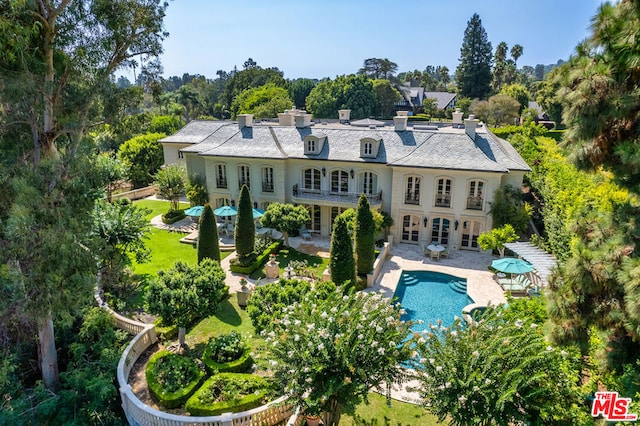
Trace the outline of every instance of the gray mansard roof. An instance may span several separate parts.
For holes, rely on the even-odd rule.
[[[320,125],[316,124],[308,127],[280,126],[276,123],[254,123],[253,127],[239,128],[236,122],[193,121],[177,133],[161,140],[162,143],[190,143],[183,151],[203,156],[275,159],[311,159],[321,161],[342,161],[360,163],[377,163],[392,166],[460,170],[472,170],[507,173],[511,170],[527,171],[531,169],[510,144],[480,127],[476,132],[476,137],[473,141],[463,129],[441,128],[437,130],[416,130],[409,126],[406,131],[398,131],[389,126],[372,129],[338,124]],[[378,155],[374,158],[360,158],[360,145],[363,138],[381,139]],[[304,154],[304,138],[309,135],[327,136],[321,151],[317,154]]]

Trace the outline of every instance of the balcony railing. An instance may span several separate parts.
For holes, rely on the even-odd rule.
[[[221,188],[226,189],[227,187],[227,180],[225,179],[218,179],[217,178],[216,183],[217,188]]]
[[[357,204],[359,198],[362,193],[342,192],[334,192],[326,190],[307,189],[300,188],[297,184],[293,186],[293,196],[302,199],[306,199],[320,201],[332,201]],[[380,204],[382,197],[382,191],[371,194],[365,194],[367,197],[370,204]]]
[[[481,197],[468,197],[467,200],[467,209],[472,210],[482,210],[483,208],[483,198]]]
[[[273,182],[262,182],[262,191],[265,192],[274,192],[274,186]]]
[[[411,204],[416,205],[420,204],[419,194],[415,194],[407,193],[405,196],[405,204]]]
[[[435,206],[438,207],[450,207],[450,195],[439,195],[436,197]]]

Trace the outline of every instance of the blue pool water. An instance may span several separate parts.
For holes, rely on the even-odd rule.
[[[461,317],[463,308],[467,305],[475,302],[466,294],[466,279],[461,278],[446,274],[429,271],[403,271],[394,295],[402,305],[406,312],[402,317],[403,320],[423,320],[423,325],[416,324],[412,327],[413,331],[420,332],[424,329],[428,329],[429,324],[435,324],[439,318],[443,326],[448,327],[453,323],[455,316]]]

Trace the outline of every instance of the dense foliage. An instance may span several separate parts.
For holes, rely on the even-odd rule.
[[[134,188],[138,188],[146,186],[152,183],[155,175],[158,171],[163,163],[163,150],[161,144],[157,141],[167,135],[161,133],[151,133],[149,134],[137,136],[124,142],[120,147],[118,151],[118,158],[128,167],[128,177]]]
[[[158,171],[155,177],[154,183],[157,187],[157,193],[160,197],[170,201],[171,210],[178,210],[180,198],[185,195],[186,189],[186,171],[184,166],[180,164],[170,164]]]
[[[269,227],[282,232],[284,240],[284,244],[287,248],[289,245],[288,237],[290,233],[298,232],[300,228],[311,220],[310,213],[304,206],[300,205],[295,206],[287,203],[270,203],[261,220],[262,226]]]
[[[356,273],[352,234],[348,228],[346,219],[343,215],[339,215],[334,221],[331,239],[330,256],[330,269],[332,281],[338,285],[342,285],[348,282],[355,284]]]
[[[376,100],[372,81],[367,77],[363,75],[353,75],[339,76],[334,80],[325,79],[319,82],[310,93],[306,100],[307,108],[316,118],[337,118],[339,109],[351,109],[351,119],[358,119],[370,117],[376,108]]]
[[[529,228],[529,212],[531,207],[523,201],[522,189],[517,189],[509,185],[502,185],[496,189],[493,200],[490,207],[490,211],[492,218],[494,227],[501,227],[507,224],[511,225],[514,229],[516,233],[522,233]]]
[[[162,350],[155,353],[150,359],[146,367],[145,375],[150,393],[166,408],[176,408],[183,404],[193,393],[204,377],[205,373],[199,366],[195,360],[189,357]]]
[[[230,332],[230,333],[216,337],[210,339],[205,349],[207,352],[209,358],[218,363],[224,363],[236,360],[244,353],[247,347],[246,343],[242,339],[240,335],[235,331]]]
[[[284,308],[281,321],[275,322],[263,334],[267,336],[272,359],[271,363],[276,379],[295,403],[303,407],[308,412],[326,411],[334,414],[330,424],[338,424],[341,407],[352,408],[367,395],[370,389],[383,383],[390,384],[397,383],[405,378],[405,369],[400,365],[410,359],[414,342],[409,328],[411,324],[400,320],[401,310],[399,306],[390,304],[389,300],[376,293],[351,293],[344,295],[342,287],[319,297],[315,291],[306,294],[302,300]]]
[[[421,393],[431,410],[442,421],[448,418],[453,425],[476,425],[507,424],[520,422],[543,425],[558,424],[589,424],[592,420],[580,387],[580,355],[549,345],[542,330],[542,325],[531,321],[524,311],[516,321],[503,317],[502,307],[486,310],[476,322],[462,326],[460,319],[456,320],[451,328],[444,328],[437,324],[432,324],[430,333],[426,331],[416,348],[419,354]]]
[[[146,293],[146,301],[150,312],[161,316],[164,325],[176,325],[182,329],[180,335],[180,344],[184,343],[183,338],[184,328],[191,324],[195,319],[210,315],[215,312],[219,303],[228,295],[229,288],[224,283],[225,273],[216,261],[209,259],[205,259],[195,266],[191,266],[179,261],[170,269],[166,271],[159,271],[157,278],[150,285]]]
[[[238,95],[234,100],[231,106],[231,112],[234,117],[240,114],[252,113],[255,118],[277,118],[277,114],[282,112],[286,109],[290,109],[293,103],[292,99],[290,98],[288,90],[282,87],[279,87],[272,83],[266,85],[245,90]]]
[[[492,126],[499,126],[507,124],[516,124],[519,117],[520,105],[517,100],[506,94],[499,94],[490,97],[487,101],[474,101],[471,106],[471,110],[479,119]]]
[[[482,250],[498,250],[501,258],[504,257],[504,252],[505,248],[504,244],[516,241],[518,236],[514,229],[509,223],[504,226],[487,231],[479,235],[478,240],[478,244]]]
[[[253,325],[255,330],[258,334],[272,325],[279,322],[284,314],[282,309],[299,301],[310,291],[311,287],[308,281],[293,279],[281,279],[273,283],[268,283],[256,288],[247,303],[247,313]]]

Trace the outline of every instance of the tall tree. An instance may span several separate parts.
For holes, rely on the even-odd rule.
[[[154,182],[158,189],[158,193],[161,197],[170,201],[172,211],[179,210],[179,205],[180,197],[184,196],[186,191],[186,171],[183,165],[179,164],[171,164],[160,170],[157,174]]]
[[[523,48],[520,44],[516,44],[511,48],[510,53],[514,61],[514,65],[517,67],[517,60],[522,56],[523,52]]]
[[[92,257],[82,242],[88,234],[91,220],[86,220],[93,208],[90,170],[81,164],[89,153],[84,147],[86,130],[96,122],[103,120],[100,108],[108,102],[96,102],[98,98],[106,99],[118,89],[109,79],[119,67],[130,65],[135,56],[157,57],[162,51],[161,41],[164,37],[163,20],[167,4],[159,0],[130,0],[117,2],[68,0],[41,0],[5,3],[0,8],[0,71],[4,82],[0,87],[0,98],[3,105],[0,130],[4,157],[13,157],[1,174],[10,176],[16,190],[9,201],[15,222],[1,228],[3,259],[8,259],[19,275],[29,312],[37,325],[40,362],[44,384],[52,390],[58,384],[58,369],[53,322],[54,317],[64,317],[76,306],[73,302],[90,295]]]
[[[278,113],[282,112],[286,109],[290,109],[293,104],[292,100],[287,89],[276,86],[271,82],[266,85],[248,89],[239,94],[232,103],[231,108],[232,117],[236,117],[238,114],[251,113],[257,118],[276,118]]]
[[[300,78],[295,80],[291,83],[291,92],[290,94],[295,106],[298,108],[306,108],[306,99],[312,90],[317,84],[315,80],[304,78]]]
[[[203,259],[208,258],[220,262],[220,257],[219,238],[215,218],[212,207],[207,203],[204,208],[200,218],[197,246],[198,256],[198,263],[202,262]]]
[[[379,116],[384,117],[389,117],[394,111],[395,104],[401,100],[402,100],[402,96],[398,90],[394,88],[389,80],[373,80],[373,88],[376,99],[376,111]]]
[[[383,59],[379,58],[369,58],[364,61],[363,67],[359,69],[358,74],[365,75],[373,79],[389,79],[395,75],[397,71],[397,64],[390,60],[386,58]]]
[[[252,254],[255,248],[255,224],[253,218],[253,210],[251,198],[249,190],[247,186],[243,184],[239,198],[234,235],[236,250],[239,259],[243,259]]]
[[[503,41],[499,43],[495,50],[494,57],[493,78],[492,85],[495,90],[499,92],[504,84],[505,75],[507,71],[507,57],[508,47],[507,43]]]
[[[614,4],[608,3],[601,5],[592,25],[593,34],[576,48],[577,54],[554,75],[554,80],[561,85],[557,98],[562,102],[564,121],[568,128],[565,137],[578,165],[589,170],[605,168],[621,186],[630,190],[635,198],[640,192],[640,131],[637,125],[640,107],[637,89],[640,84],[638,38],[640,34],[640,4],[634,1],[624,0]],[[561,341],[577,341],[586,352],[592,327],[602,332],[608,345],[607,352],[611,367],[620,369],[623,363],[637,359],[640,352],[640,284],[640,255],[636,249],[640,241],[640,229],[637,219],[640,213],[636,202],[630,200],[618,204],[612,213],[589,214],[585,211],[575,228],[575,234],[578,238],[573,258],[569,260],[553,282],[551,313],[556,326],[554,336]]]
[[[160,168],[163,162],[163,150],[161,145],[157,141],[167,135],[160,133],[149,133],[151,134],[140,135],[128,140],[119,147],[118,154],[118,159],[122,161],[128,168],[128,177],[134,188],[140,188],[150,184],[153,180],[153,177]]]
[[[460,62],[456,71],[456,79],[460,95],[466,97],[473,98],[484,98],[490,93],[492,54],[492,47],[478,14],[474,14],[468,23],[465,31],[461,51]]]
[[[161,316],[164,325],[177,325],[179,329],[179,344],[183,345],[186,332],[186,327],[196,319],[213,314],[224,297],[228,295],[229,287],[225,285],[225,274],[218,262],[211,259],[204,259],[195,266],[190,266],[183,262],[177,261],[173,267],[166,271],[159,271],[157,278],[150,285],[146,295],[146,301],[150,312]]]
[[[355,235],[356,270],[358,275],[363,276],[370,272],[373,268],[375,257],[375,235],[376,227],[367,197],[362,193],[359,199],[358,206],[356,212]]]
[[[266,227],[274,228],[282,233],[284,238],[284,246],[289,248],[289,242],[288,238],[290,233],[297,232],[304,225],[311,220],[309,212],[303,205],[294,206],[293,204],[275,203],[271,203],[268,207],[261,219],[261,224]]]
[[[349,281],[353,285],[355,282],[355,262],[353,249],[352,236],[348,229],[347,220],[343,215],[339,215],[334,222],[331,239],[330,258],[330,268],[332,281],[337,285],[342,285]]]

